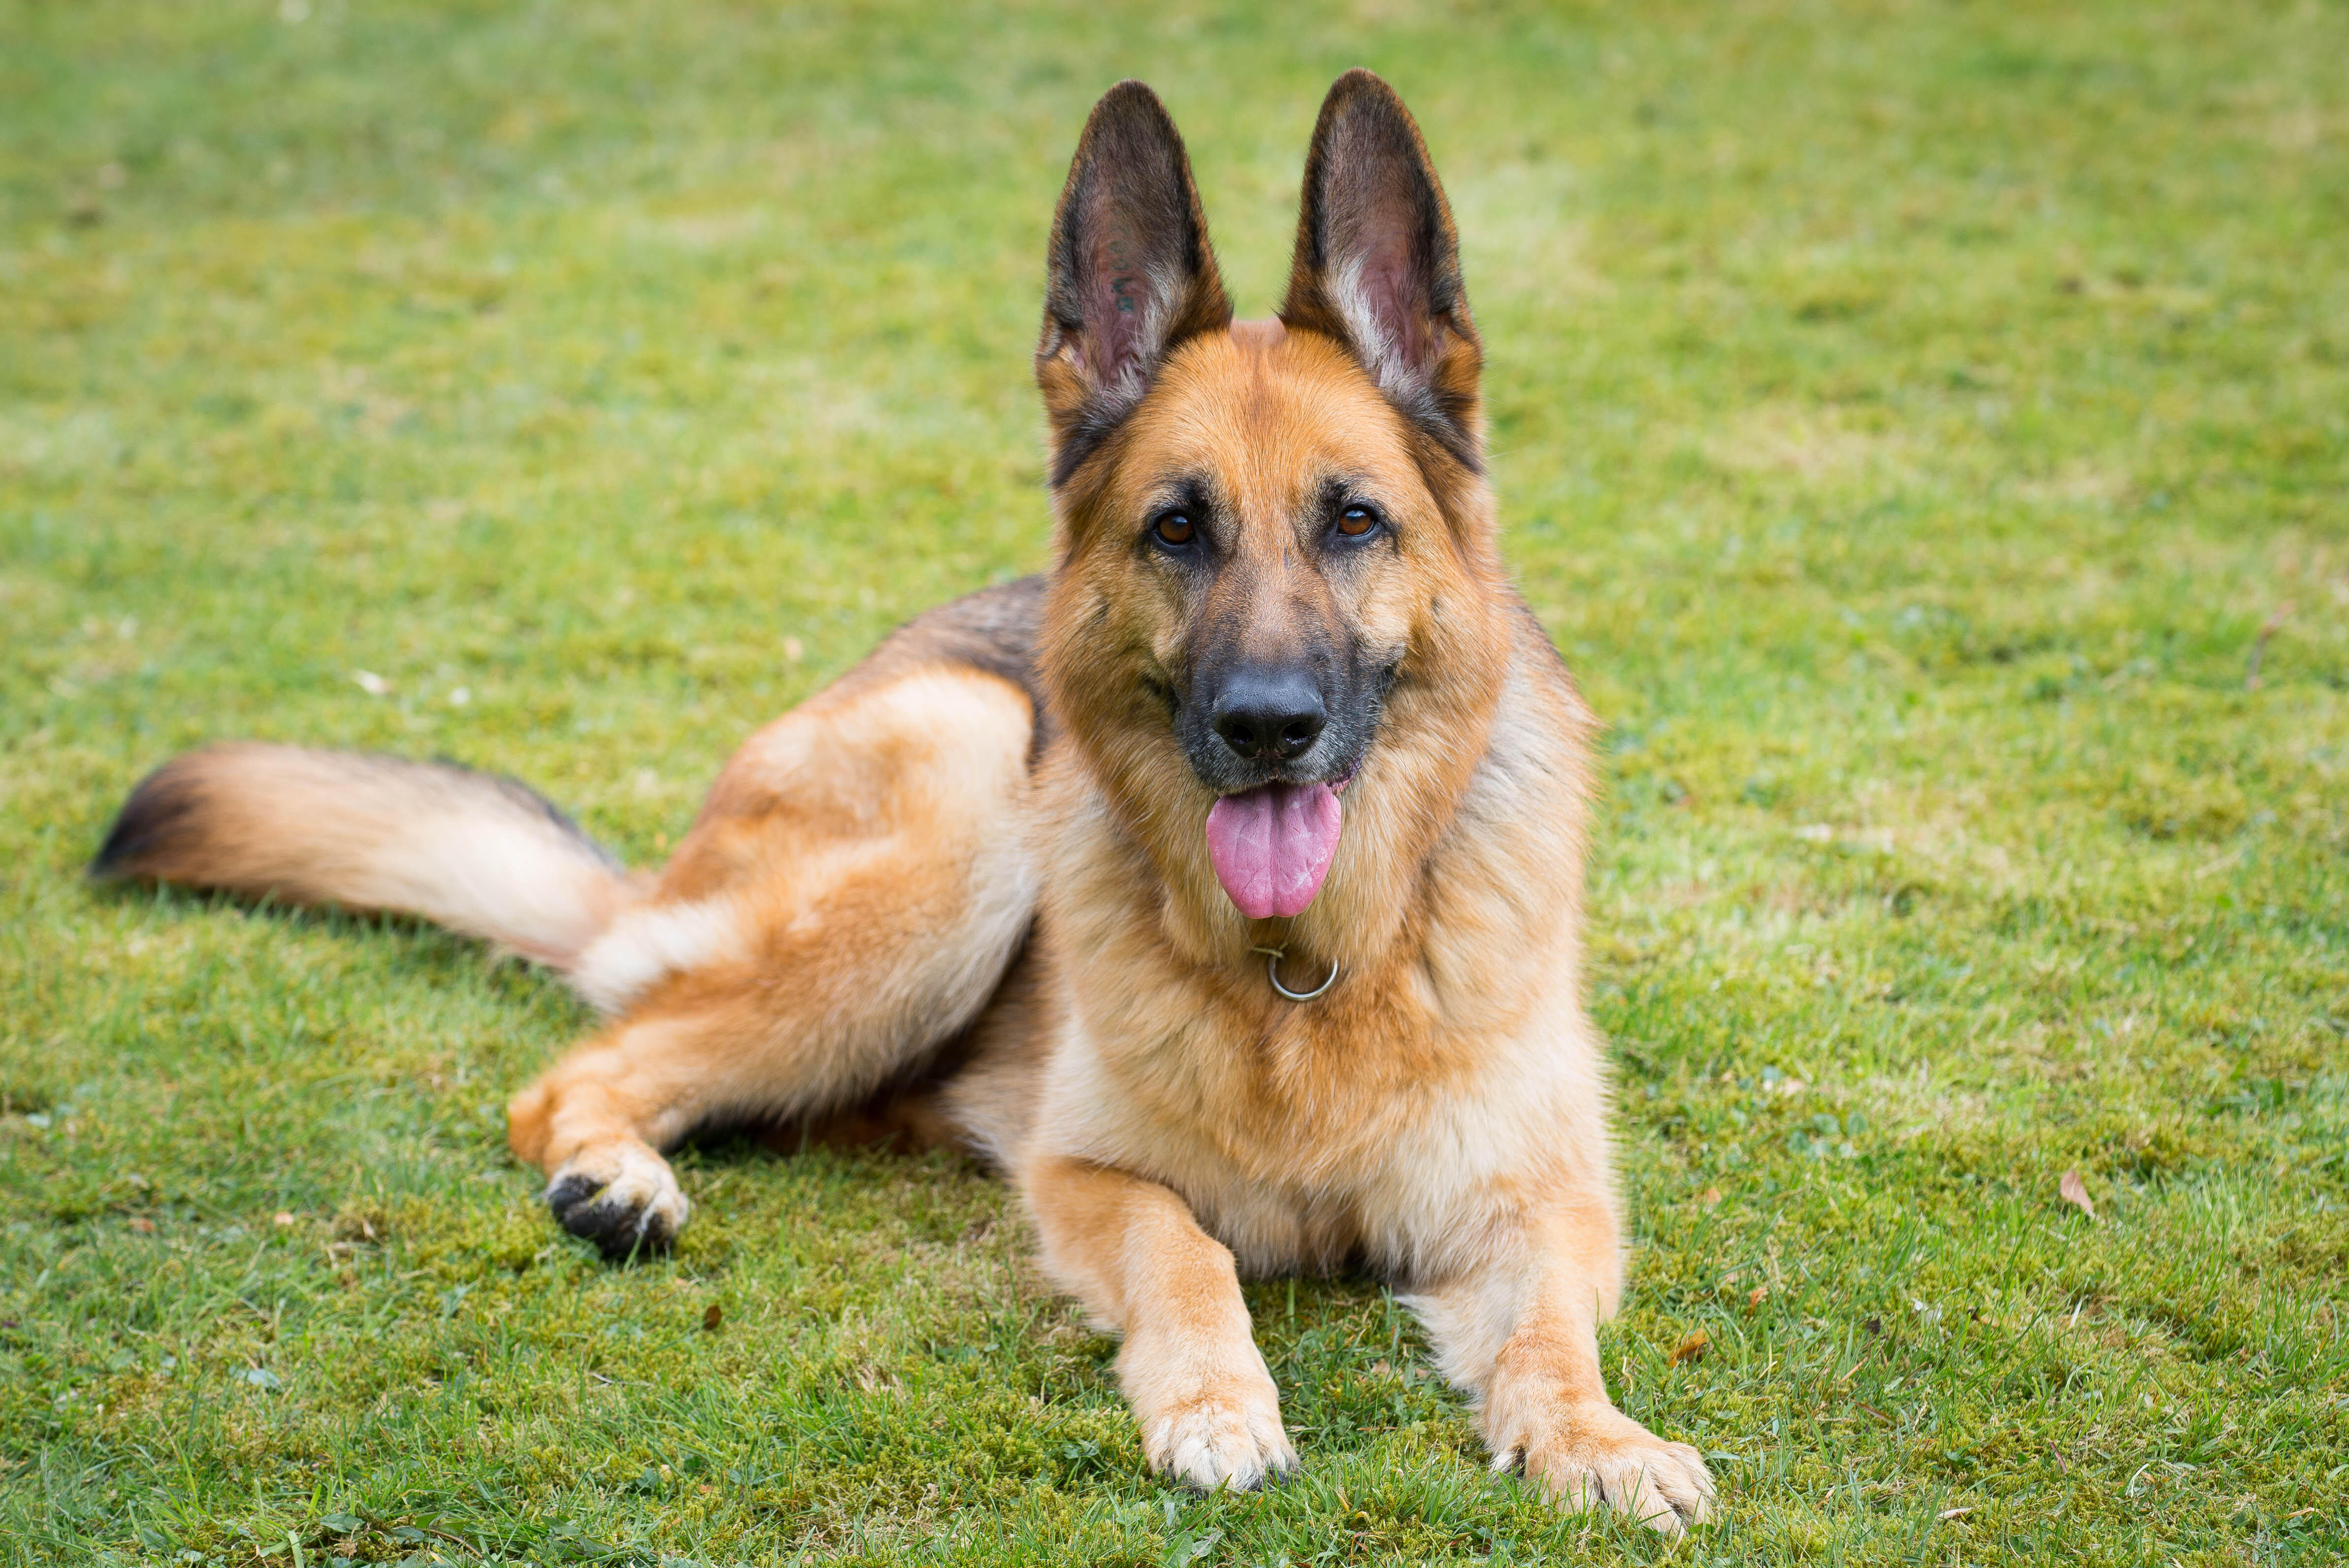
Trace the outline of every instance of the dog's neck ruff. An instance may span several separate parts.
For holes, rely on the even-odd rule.
[[[1304,992],[1292,991],[1284,985],[1279,976],[1279,966],[1286,954],[1286,948],[1259,947],[1252,947],[1249,951],[1268,955],[1268,977],[1272,989],[1284,999],[1294,1003],[1302,1003],[1318,998],[1328,992],[1338,978],[1340,965],[1333,959],[1327,977],[1312,990]]]

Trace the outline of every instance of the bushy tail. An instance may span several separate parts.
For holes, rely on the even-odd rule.
[[[565,970],[628,900],[626,873],[564,814],[518,782],[449,764],[258,742],[228,742],[181,754],[146,778],[131,793],[89,869],[95,878],[158,881],[359,910],[404,913],[505,945],[534,960]]]

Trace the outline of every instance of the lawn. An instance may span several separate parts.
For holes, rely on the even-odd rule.
[[[0,2],[0,1562],[367,1562],[2323,1563],[2349,1557],[2349,77],[2341,4],[1419,5],[843,5]],[[1183,123],[1242,313],[1271,306],[1319,93],[1355,63],[1385,72],[1418,111],[1456,207],[1488,363],[1494,462],[1513,568],[1610,728],[1590,928],[1592,1003],[1612,1043],[1632,1232],[1628,1306],[1602,1345],[1625,1407],[1713,1457],[1723,1515],[1678,1549],[1551,1508],[1485,1468],[1471,1420],[1388,1293],[1358,1279],[1249,1288],[1305,1471],[1267,1496],[1193,1498],[1147,1475],[1098,1337],[1041,1284],[1004,1190],[958,1161],[714,1146],[684,1158],[697,1218],[672,1258],[615,1269],[554,1228],[502,1142],[502,1100],[588,1020],[547,978],[429,929],[87,887],[78,873],[127,786],[179,747],[238,733],[451,757],[526,776],[640,864],[680,833],[722,753],[925,605],[1044,563],[1040,418],[1028,379],[1050,209],[1087,106],[1115,78],[1146,76]]]

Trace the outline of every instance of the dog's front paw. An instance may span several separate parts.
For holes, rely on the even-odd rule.
[[[1145,1452],[1154,1470],[1199,1491],[1257,1490],[1268,1479],[1281,1480],[1296,1468],[1298,1459],[1280,1420],[1276,1401],[1268,1387],[1260,1395],[1206,1394],[1148,1416],[1141,1416]]]
[[[1280,1419],[1278,1393],[1259,1356],[1250,1354],[1257,1366],[1204,1376],[1166,1374],[1190,1361],[1179,1355],[1162,1357],[1130,1341],[1119,1361],[1152,1469],[1199,1491],[1257,1490],[1268,1478],[1279,1480],[1296,1469],[1299,1460]]]
[[[1572,1406],[1495,1444],[1495,1469],[1506,1469],[1521,1462],[1527,1476],[1556,1499],[1578,1511],[1602,1506],[1613,1508],[1660,1532],[1675,1534],[1709,1515],[1715,1485],[1698,1450],[1687,1444],[1664,1441],[1607,1403],[1592,1402]]]
[[[647,1146],[634,1142],[602,1145],[577,1154],[553,1173],[543,1199],[565,1230],[596,1243],[607,1258],[616,1260],[667,1249],[686,1222],[690,1208],[666,1160]]]

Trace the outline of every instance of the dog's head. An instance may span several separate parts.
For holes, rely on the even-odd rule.
[[[1490,608],[1498,577],[1482,461],[1478,383],[1482,352],[1462,288],[1454,222],[1416,126],[1392,89],[1367,70],[1340,78],[1325,101],[1308,159],[1291,278],[1277,321],[1233,323],[1181,138],[1156,96],[1135,81],[1111,89],[1089,120],[1054,220],[1037,373],[1050,421],[1059,556],[1043,661],[1061,714],[1131,821],[1205,834],[1214,873],[1249,918],[1296,914],[1313,900],[1338,849],[1343,792],[1361,774],[1412,788],[1413,768],[1455,780],[1463,747],[1473,762],[1497,677]]]

